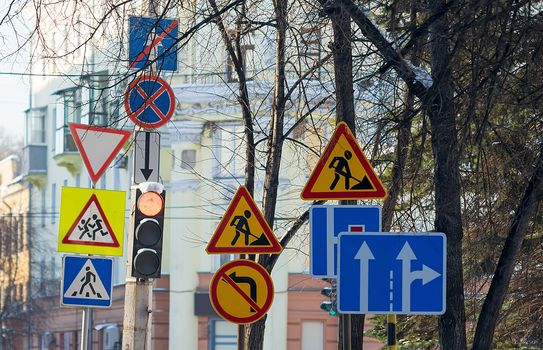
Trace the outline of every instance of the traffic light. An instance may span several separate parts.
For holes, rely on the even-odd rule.
[[[331,286],[329,287],[325,287],[321,290],[321,294],[329,298],[331,300],[326,300],[322,302],[320,306],[321,310],[328,312],[332,316],[337,316],[337,310],[336,287],[336,283],[334,279],[323,279],[326,281],[330,282]]]
[[[132,276],[143,278],[157,278],[161,276],[162,245],[163,241],[165,194],[164,188],[162,184],[154,182],[146,182],[139,185],[138,189],[136,189],[134,221],[134,230],[132,260]]]

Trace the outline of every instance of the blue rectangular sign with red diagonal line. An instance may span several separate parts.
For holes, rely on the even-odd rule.
[[[338,249],[338,236],[340,232],[377,232],[381,231],[381,208],[377,206],[347,205],[315,205],[310,208],[310,267],[311,273],[314,277],[327,278],[336,278]]]
[[[129,22],[129,68],[145,68],[152,64],[156,54],[157,70],[177,71],[177,43],[179,28],[179,21],[176,19],[164,19],[141,17],[130,17]]]

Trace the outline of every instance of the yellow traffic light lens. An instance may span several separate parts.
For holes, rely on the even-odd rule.
[[[139,198],[137,204],[138,211],[147,216],[155,216],[159,214],[162,210],[164,205],[163,200],[161,195],[155,192],[144,192]]]

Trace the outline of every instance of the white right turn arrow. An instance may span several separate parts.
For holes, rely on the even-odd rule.
[[[423,265],[422,270],[415,271],[411,271],[411,261],[418,260],[408,242],[406,242],[399,253],[396,259],[402,261],[402,308],[403,312],[407,312],[411,311],[410,306],[411,296],[410,298],[411,285],[414,280],[421,279],[423,286],[441,275],[441,274],[425,265]]]

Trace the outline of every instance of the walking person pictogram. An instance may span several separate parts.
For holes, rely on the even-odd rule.
[[[100,233],[102,236],[106,236],[108,234],[107,229],[104,233],[102,223],[103,222],[101,218],[97,218],[99,217],[95,214],[93,214],[92,219],[94,220],[94,224],[89,224],[89,226],[93,228],[93,233],[92,231],[93,236],[93,240],[95,239],[95,235],[96,233]]]
[[[83,236],[88,235],[89,237],[94,239],[93,236],[90,231],[89,224],[91,218],[86,219],[88,220],[82,219],[81,221],[81,225],[79,225],[77,226],[80,231],[81,231],[81,235],[79,237],[80,240]]]
[[[352,153],[347,150],[344,153],[344,157],[338,156],[334,157],[328,166],[330,168],[334,168],[334,180],[330,186],[330,190],[334,190],[341,177],[344,177],[344,182],[345,190],[350,189],[349,183],[349,179],[353,177],[349,166],[348,162],[352,157]]]
[[[80,281],[83,282],[79,291],[79,295],[83,295],[84,289],[88,286],[91,290],[93,294],[100,298],[102,298],[101,294],[96,292],[92,283],[96,283],[96,275],[91,271],[89,266],[85,267],[86,272],[85,275]],[[72,296],[76,296],[78,294],[75,290],[72,294]],[[89,292],[87,291],[85,296],[89,298]]]

